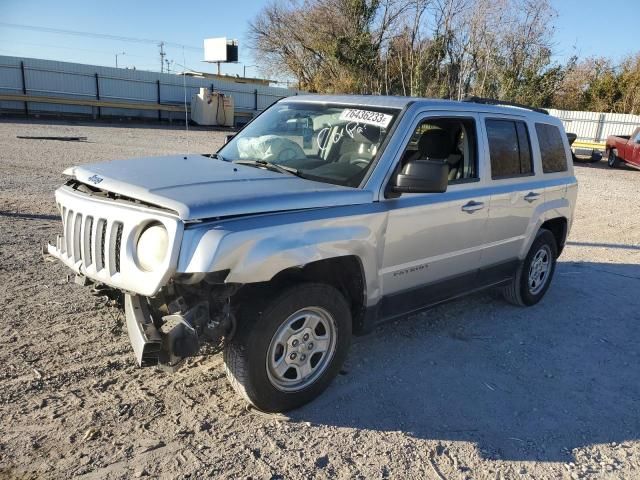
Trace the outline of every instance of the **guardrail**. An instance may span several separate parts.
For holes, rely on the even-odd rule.
[[[157,110],[159,115],[163,112],[172,112],[185,113],[185,105],[158,104],[143,102],[119,102],[91,99],[78,99],[59,97],[50,97],[37,95],[7,94],[0,94],[0,101],[10,101],[23,102],[25,105],[25,114],[29,112],[29,103],[43,103],[65,105],[71,105],[95,107],[98,109],[97,117],[101,116],[99,112],[101,107],[136,110]],[[234,111],[235,117],[253,117],[253,113],[249,111]],[[186,107],[188,114],[190,111],[190,105],[188,103]]]

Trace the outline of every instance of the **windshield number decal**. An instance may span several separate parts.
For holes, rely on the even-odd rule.
[[[377,126],[385,128],[388,126],[392,119],[392,115],[386,114],[379,112],[370,111],[354,109],[345,109],[340,116],[340,120],[343,120],[351,122],[358,122]]]

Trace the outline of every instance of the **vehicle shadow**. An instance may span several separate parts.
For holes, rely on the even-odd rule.
[[[567,241],[566,245],[570,246],[581,247],[585,247],[602,248],[611,249],[634,250],[640,250],[640,245],[632,245],[612,243],[583,242]]]
[[[130,120],[118,117],[97,119],[66,117],[61,117],[42,115],[42,118],[25,118],[21,115],[5,115],[0,118],[0,123],[22,124],[26,125],[63,126],[88,127],[101,127],[131,129],[155,129],[162,130],[185,131],[185,126],[184,121],[179,119],[174,119],[173,123],[169,123],[165,120],[158,122],[157,119],[148,119],[134,118]],[[212,126],[203,126],[190,123],[189,130],[198,131],[216,131],[232,133],[238,130],[230,127]]]
[[[633,171],[638,169],[629,166],[625,163],[621,163],[614,169],[612,169],[608,166],[606,158],[603,158],[602,160],[595,162],[573,162],[574,167],[586,168],[590,168],[610,170],[614,170]]]
[[[594,444],[640,439],[640,350],[637,345],[640,334],[640,265],[578,262],[560,262],[549,292],[541,303],[531,308],[514,307],[500,300],[495,293],[479,294],[434,308],[421,315],[382,326],[369,336],[356,339],[343,374],[316,401],[291,413],[291,420],[343,427],[380,431],[401,431],[420,439],[474,442],[484,457],[526,461],[571,461],[573,448]]]
[[[0,217],[4,217],[24,219],[33,220],[38,220],[51,221],[60,220],[60,215],[37,214],[14,212],[0,211]]]

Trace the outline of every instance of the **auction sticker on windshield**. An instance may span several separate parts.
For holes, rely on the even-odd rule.
[[[378,112],[355,109],[345,109],[340,116],[340,120],[343,120],[353,122],[358,122],[377,126],[385,128],[389,125],[393,117],[391,115]]]

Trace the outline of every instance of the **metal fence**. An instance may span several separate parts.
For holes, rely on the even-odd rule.
[[[572,111],[549,109],[549,113],[561,119],[567,132],[577,133],[578,141],[601,144],[606,141],[607,136],[612,135],[630,135],[636,127],[640,126],[640,116],[636,115],[590,112]]]
[[[233,97],[236,113],[254,114],[263,110],[280,98],[298,94],[297,90],[281,88],[230,80],[198,78],[173,74],[107,67],[18,57],[0,56],[0,94],[19,94],[60,98],[116,101],[122,103],[154,103],[160,105],[182,105],[185,100],[190,103],[191,96],[204,86]],[[96,107],[89,106],[0,100],[0,111],[21,111],[59,114],[96,115]],[[97,114],[107,116],[176,119],[185,118],[175,112],[147,109],[100,107]]]
[[[189,103],[191,96],[204,86],[233,97],[236,115],[250,116],[263,110],[280,98],[298,94],[298,90],[281,88],[230,80],[197,78],[172,74],[26,58],[0,56],[0,112],[5,111],[60,114],[171,119],[184,119],[184,113],[158,110],[91,106],[2,100],[1,95],[6,94],[54,97],[58,99],[89,99],[133,104],[182,105],[186,98]],[[578,140],[584,142],[603,143],[608,135],[629,135],[640,122],[640,116],[634,115],[557,110],[552,108],[549,112],[563,121],[566,131],[578,134]]]

